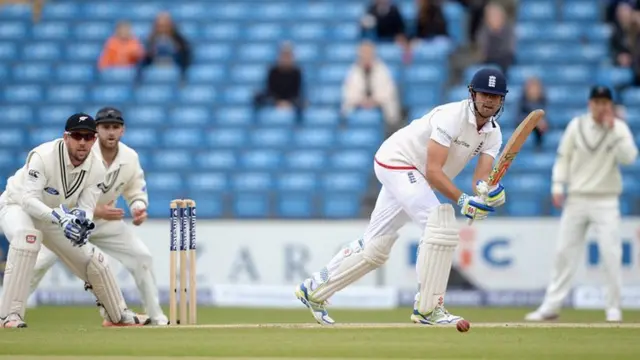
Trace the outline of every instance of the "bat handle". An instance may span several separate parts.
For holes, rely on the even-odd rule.
[[[474,219],[468,219],[467,221],[467,225],[470,225],[468,226],[472,225],[473,221],[474,223]]]

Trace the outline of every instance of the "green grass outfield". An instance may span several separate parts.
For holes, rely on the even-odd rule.
[[[522,319],[528,309],[466,308],[449,309],[454,313],[462,315],[471,321],[471,330],[467,333],[459,333],[452,327],[432,327],[409,324],[410,309],[375,311],[344,311],[334,310],[330,313],[340,324],[333,327],[321,327],[313,322],[310,314],[304,309],[297,310],[208,308],[199,308],[197,326],[118,328],[103,328],[96,308],[52,307],[41,307],[27,311],[28,329],[0,329],[0,359],[30,360],[57,359],[77,359],[126,360],[143,357],[152,358],[195,359],[199,357],[213,359],[329,359],[369,359],[382,358],[405,359],[486,359],[490,360],[595,359],[640,359],[640,312],[625,311],[625,323],[620,325],[603,323],[603,311],[583,311],[565,310],[558,322],[539,324],[523,324]]]

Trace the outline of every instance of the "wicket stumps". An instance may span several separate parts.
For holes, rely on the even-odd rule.
[[[196,259],[196,204],[194,200],[188,199],[175,199],[170,202],[170,278],[169,321],[171,325],[187,324],[196,324],[197,318]],[[179,266],[180,288],[177,287],[178,246],[178,228],[180,232],[179,248],[180,252]],[[189,306],[189,316],[187,320],[187,302]],[[178,293],[180,294],[178,315]],[[187,275],[189,280],[187,285]]]

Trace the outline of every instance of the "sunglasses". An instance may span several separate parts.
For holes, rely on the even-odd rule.
[[[83,139],[88,142],[94,140],[97,134],[93,133],[89,133],[71,132],[67,132],[68,135],[73,139],[77,141],[83,140]]]

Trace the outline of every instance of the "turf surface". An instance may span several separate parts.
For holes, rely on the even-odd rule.
[[[95,308],[41,307],[27,311],[28,329],[3,329],[0,338],[0,359],[32,360],[55,359],[78,359],[127,360],[141,357],[185,359],[204,357],[218,359],[323,359],[372,359],[379,358],[408,359],[537,359],[640,359],[640,312],[624,312],[625,323],[620,326],[604,323],[602,311],[565,311],[558,322],[547,324],[522,324],[522,318],[528,309],[450,309],[453,313],[460,314],[471,321],[471,330],[467,333],[459,333],[453,328],[436,328],[408,324],[409,309],[382,311],[330,311],[340,326],[329,328],[314,325],[310,314],[305,310],[200,308],[198,314],[198,327],[140,328],[102,328],[100,318]]]

